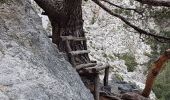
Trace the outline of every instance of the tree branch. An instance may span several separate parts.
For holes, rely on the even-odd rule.
[[[170,7],[170,0],[135,0],[143,4],[146,4],[154,6],[161,6]]]
[[[153,34],[146,31],[142,29],[141,29],[138,27],[134,25],[127,20],[126,21],[126,17],[125,19],[124,17],[113,12],[108,8],[107,7],[97,0],[91,0],[94,2],[104,10],[109,13],[109,14],[118,18],[128,25],[135,30],[141,34],[142,34],[153,37],[154,38],[157,40],[162,41],[160,40],[164,40],[164,42],[168,42],[169,44],[170,40],[170,37],[158,36],[160,35]]]
[[[111,5],[121,9],[127,10],[131,10],[139,14],[142,14],[143,12],[144,11],[140,11],[136,9],[132,8],[126,8],[115,4],[107,0],[100,0],[103,1]]]
[[[160,72],[163,67],[163,66],[170,58],[170,49],[168,49],[164,54],[160,56],[158,60],[154,62],[153,67],[151,67],[151,68],[147,76],[147,77],[144,90],[143,89],[142,96],[143,96],[148,98],[150,94],[153,87],[154,82],[157,76]]]

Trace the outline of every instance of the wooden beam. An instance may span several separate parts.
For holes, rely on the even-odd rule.
[[[72,55],[76,55],[83,54],[91,53],[90,52],[89,50],[76,50],[78,51],[74,51],[68,52]]]
[[[98,64],[96,63],[89,63],[85,64],[81,64],[76,66],[76,69],[79,70],[83,68],[85,68],[95,66]]]
[[[94,68],[94,69],[92,70],[96,72],[97,70],[97,72],[105,69],[109,67],[106,63],[105,65],[102,65],[104,66]]]
[[[109,74],[109,68],[110,66],[106,68],[105,71],[105,75],[103,80],[104,84],[104,86],[108,86],[108,82]]]
[[[79,37],[67,36],[61,36],[62,40],[64,41],[68,40],[81,41],[86,41],[86,38],[84,37]]]
[[[99,73],[97,73],[95,77],[95,81],[94,92],[94,96],[95,100],[99,100],[99,85],[100,81],[99,77]]]
[[[71,64],[72,64],[73,68],[74,67],[76,66],[76,62],[75,61],[74,56],[73,56],[69,53],[67,53],[71,51],[71,48],[68,40],[64,41],[66,42],[66,45],[67,49],[66,47],[67,54]]]
[[[110,65],[106,64],[102,66],[102,64],[99,64],[93,67],[86,68],[84,69],[90,72],[90,73],[93,72],[93,73],[98,72],[105,69],[109,67],[109,66]]]
[[[96,71],[92,70],[101,66],[102,66],[102,63],[100,63],[95,66],[93,67],[90,67],[82,69],[84,72],[92,73],[96,73]]]

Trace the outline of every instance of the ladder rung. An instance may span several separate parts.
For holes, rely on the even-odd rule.
[[[87,39],[84,37],[79,37],[67,36],[61,36],[62,40],[64,41],[68,40],[81,41],[85,41]]]
[[[90,73],[91,71],[94,72],[98,72],[107,68],[109,68],[109,65],[107,64],[103,65],[101,64],[97,64],[97,65],[93,67],[85,68],[86,71],[87,69]]]
[[[97,63],[88,63],[86,64],[81,64],[76,66],[76,69],[79,70],[83,68],[92,67],[97,65]]]
[[[79,51],[74,51],[68,52],[72,55],[76,55],[83,54],[91,53],[90,52],[89,50],[77,50]]]

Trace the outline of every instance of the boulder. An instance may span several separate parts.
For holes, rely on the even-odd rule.
[[[42,27],[41,19],[32,7],[29,0],[2,0],[0,3],[0,100],[93,100],[93,97],[89,90],[85,87],[76,71],[72,67],[63,57],[58,50],[56,46],[52,43],[48,37],[46,31]]]

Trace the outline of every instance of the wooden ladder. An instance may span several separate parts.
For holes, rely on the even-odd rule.
[[[81,64],[77,65],[75,61],[75,56],[78,55],[83,54],[87,54],[91,52],[88,50],[82,50],[72,51],[70,44],[70,41],[79,41],[85,43],[86,43],[86,38],[82,37],[65,36],[61,36],[62,41],[64,41],[66,45],[66,51],[69,61],[72,65],[78,72],[80,75],[80,76],[85,73],[87,74],[85,75],[90,74],[92,74],[95,80],[94,81],[94,96],[95,100],[99,100],[100,93],[100,89],[99,82],[100,84],[99,73],[100,71],[105,70],[105,75],[103,81],[104,86],[108,86],[108,82],[109,70],[109,64],[104,64],[106,65],[101,64],[97,64],[96,61],[90,61],[90,62],[85,64]]]

